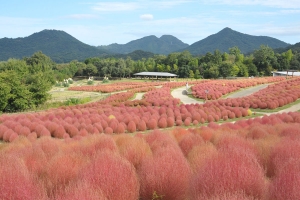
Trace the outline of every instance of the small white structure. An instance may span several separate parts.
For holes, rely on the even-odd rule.
[[[273,76],[273,77],[278,76],[300,76],[300,72],[293,70],[289,71],[288,72],[286,71],[274,71],[272,72]]]

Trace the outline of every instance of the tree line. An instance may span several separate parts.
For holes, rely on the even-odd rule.
[[[282,53],[276,53],[269,47],[263,45],[251,55],[246,55],[242,54],[238,47],[231,47],[228,52],[221,53],[218,49],[211,53],[209,52],[202,56],[193,56],[187,51],[168,54],[170,55],[155,55],[152,57],[135,61],[129,57],[125,58],[103,58],[95,57],[89,58],[82,62],[75,60],[68,63],[60,64],[55,63],[47,56],[41,52],[37,52],[30,57],[26,57],[22,59],[10,59],[4,62],[0,62],[0,112],[12,112],[30,109],[46,102],[50,97],[48,92],[55,83],[59,81],[76,76],[116,77],[120,78],[131,77],[135,73],[146,71],[157,72],[167,72],[176,74],[181,78],[189,78],[193,79],[206,78],[230,77],[269,76],[273,70],[283,71],[289,69],[300,70],[300,52],[289,50]]]
[[[82,62],[73,61],[68,64],[62,64],[61,69],[65,68],[78,69],[75,75],[85,76],[114,77],[124,78],[125,77],[130,77],[135,73],[146,71],[157,72],[168,72],[176,74],[181,78],[208,78],[229,77],[268,76],[270,75],[273,70],[284,71],[290,69],[300,70],[300,53],[289,50],[280,54],[281,53],[275,53],[272,48],[263,45],[251,55],[243,55],[238,47],[231,47],[228,52],[221,53],[218,49],[211,53],[209,52],[202,56],[194,56],[187,51],[168,54],[170,55],[155,55],[152,57],[135,61],[128,57],[126,59],[122,58],[101,58],[97,57],[89,58]]]

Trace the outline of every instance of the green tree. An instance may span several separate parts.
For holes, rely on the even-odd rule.
[[[220,66],[219,67],[219,72],[222,77],[225,78],[229,76],[230,76],[232,69],[233,65],[228,62],[222,62]]]
[[[21,77],[14,71],[8,71],[0,73],[0,77],[1,89],[4,88],[4,89],[0,94],[1,94],[0,98],[2,99],[0,107],[3,109],[1,110],[5,112],[9,112],[22,111],[31,108],[33,105],[31,94],[26,85],[21,82]]]
[[[219,65],[220,65],[222,61],[222,55],[220,51],[219,50],[215,50],[214,52],[213,59],[213,63]]]
[[[177,74],[179,69],[178,65],[177,64],[173,64],[173,68],[171,70],[172,73]]]
[[[189,71],[190,69],[188,65],[182,65],[184,66],[180,66],[178,72],[178,74],[180,78],[185,78],[189,77]]]
[[[189,70],[189,78],[192,80],[194,78],[194,74],[193,70]]]
[[[96,66],[91,63],[90,63],[88,64],[87,64],[85,69],[84,72],[86,74],[89,76],[97,74],[98,70],[97,70]]]
[[[236,63],[239,69],[239,71],[237,75],[241,77],[248,77],[249,76],[248,69],[246,65],[240,62],[238,62]]]
[[[269,47],[264,45],[261,45],[259,50],[256,50],[253,55],[254,55],[253,63],[255,64],[259,73],[263,75],[271,75],[272,67],[272,62],[276,61],[275,60],[274,50]]]
[[[5,110],[5,109],[9,102],[8,102],[11,97],[11,88],[9,84],[5,82],[2,82],[1,78],[3,75],[3,73],[0,73],[0,89],[1,87],[0,94],[0,112]]]
[[[236,46],[235,46],[231,48],[229,48],[229,54],[231,55],[235,55],[237,58],[241,53],[240,49]]]
[[[47,91],[51,90],[52,84],[47,78],[44,73],[40,72],[31,75],[27,77],[27,81],[28,89],[29,90],[31,94],[32,102],[35,106],[37,106],[44,103],[48,100],[49,100],[51,96],[50,95]]]
[[[195,72],[194,78],[197,79],[201,78],[200,77],[200,72],[198,68]]]
[[[209,78],[214,78],[214,79],[219,77],[219,69],[217,65],[211,65],[210,68],[205,71],[206,76]]]
[[[238,75],[239,71],[239,68],[235,63],[232,67],[230,75],[234,77],[236,77]]]

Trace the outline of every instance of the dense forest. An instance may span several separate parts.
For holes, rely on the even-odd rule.
[[[236,47],[229,48],[228,52],[222,53],[217,49],[212,53],[207,53],[203,56],[194,56],[187,51],[168,54],[170,55],[157,55],[139,60],[134,60],[130,57],[122,58],[108,57],[110,58],[93,57],[86,59],[83,63],[75,60],[68,63],[60,64],[55,63],[47,56],[40,52],[36,52],[30,57],[26,57],[22,59],[10,59],[0,63],[0,111],[5,112],[12,112],[30,109],[46,102],[50,97],[48,92],[55,83],[74,76],[94,76],[100,79],[105,76],[111,78],[125,78],[132,77],[133,74],[144,71],[159,72],[168,72],[176,74],[181,78],[199,79],[202,78],[215,78],[261,76],[270,76],[273,70],[281,71],[291,69],[296,70],[300,70],[300,52],[289,49],[281,53],[275,53],[273,49],[263,45],[252,54],[247,56],[241,53],[240,49]]]
[[[72,62],[68,64],[59,65],[61,69],[66,69],[74,65],[78,65],[78,70],[75,75],[91,76],[90,75],[102,77],[106,76],[111,77],[118,77],[122,78],[127,77],[131,77],[132,74],[144,71],[163,72],[168,72],[176,74],[181,78],[206,78],[231,77],[266,76],[270,76],[272,71],[276,70],[280,71],[290,69],[300,70],[300,52],[290,50],[280,53],[275,53],[272,48],[263,45],[252,54],[247,56],[241,53],[240,49],[236,47],[229,48],[228,52],[222,53],[218,50],[215,50],[214,53],[207,53],[203,56],[194,56],[187,51],[168,54],[170,55],[155,55],[152,57],[135,61],[128,57],[126,59],[122,58],[101,58],[95,57],[87,59],[81,64]]]

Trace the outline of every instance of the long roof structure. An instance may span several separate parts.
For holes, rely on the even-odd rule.
[[[178,75],[174,74],[165,72],[141,72],[133,74],[136,76],[150,76],[165,77],[175,77]]]
[[[285,75],[290,76],[300,76],[300,72],[299,72],[295,70],[289,70],[287,74],[287,71],[276,71],[272,72],[273,74],[273,76],[287,76]]]

